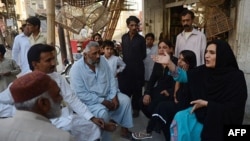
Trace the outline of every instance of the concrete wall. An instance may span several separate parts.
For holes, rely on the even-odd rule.
[[[248,0],[238,0],[236,4],[237,12],[236,24],[235,35],[231,35],[234,37],[230,39],[230,41],[234,46],[234,51],[236,52],[237,60],[239,64],[240,69],[244,71],[247,83],[248,91],[248,98],[245,111],[245,118],[244,123],[246,124],[250,124],[250,78],[250,32],[250,21],[249,14],[248,14],[250,11],[249,6],[250,8],[250,1]]]
[[[163,0],[144,0],[144,10],[143,8],[144,16],[144,34],[151,32],[155,34],[155,38],[157,42],[159,37],[159,36],[163,29],[163,9],[164,7]]]

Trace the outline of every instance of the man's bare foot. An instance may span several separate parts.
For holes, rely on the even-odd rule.
[[[121,127],[121,131],[120,135],[121,137],[129,140],[133,140],[132,133],[132,132],[127,129],[129,128]]]
[[[104,128],[102,128],[106,131],[112,132],[116,130],[116,128],[118,125],[114,123],[110,122],[104,124]]]

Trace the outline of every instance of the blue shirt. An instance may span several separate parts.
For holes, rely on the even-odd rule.
[[[82,101],[87,105],[91,105],[99,103],[102,103],[104,99],[109,100],[113,99],[116,95],[118,91],[116,84],[115,79],[110,68],[108,64],[103,57],[100,57],[100,61],[99,64],[97,64],[95,68],[95,72],[89,68],[89,66],[84,62],[84,58],[82,58],[73,64],[73,65],[70,72],[70,83],[72,88],[81,101]]]
[[[169,72],[169,75],[173,76],[174,80],[178,82],[185,83],[189,82],[188,81],[187,76],[187,72],[179,67],[176,67],[176,70],[173,72]]]

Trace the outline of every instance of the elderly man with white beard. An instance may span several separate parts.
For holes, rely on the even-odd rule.
[[[46,141],[50,140],[57,141],[74,141],[73,137],[69,133],[59,129],[50,123],[50,118],[55,118],[61,116],[61,110],[60,105],[62,101],[62,97],[60,94],[60,89],[54,80],[52,80],[49,76],[42,72],[34,71],[23,76],[15,80],[9,88],[17,110],[12,118],[8,118],[0,119],[1,126],[0,131],[1,140],[8,141],[39,141]]]

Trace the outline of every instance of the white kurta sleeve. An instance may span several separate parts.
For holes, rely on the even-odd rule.
[[[87,106],[80,100],[72,90],[70,86],[65,79],[66,78],[64,78],[59,74],[58,73],[58,78],[60,82],[60,83],[59,87],[61,88],[61,92],[63,97],[63,100],[67,102],[69,106],[70,107],[71,107],[73,111],[77,113],[77,114],[82,116],[88,120],[93,117],[93,114],[89,111]]]

